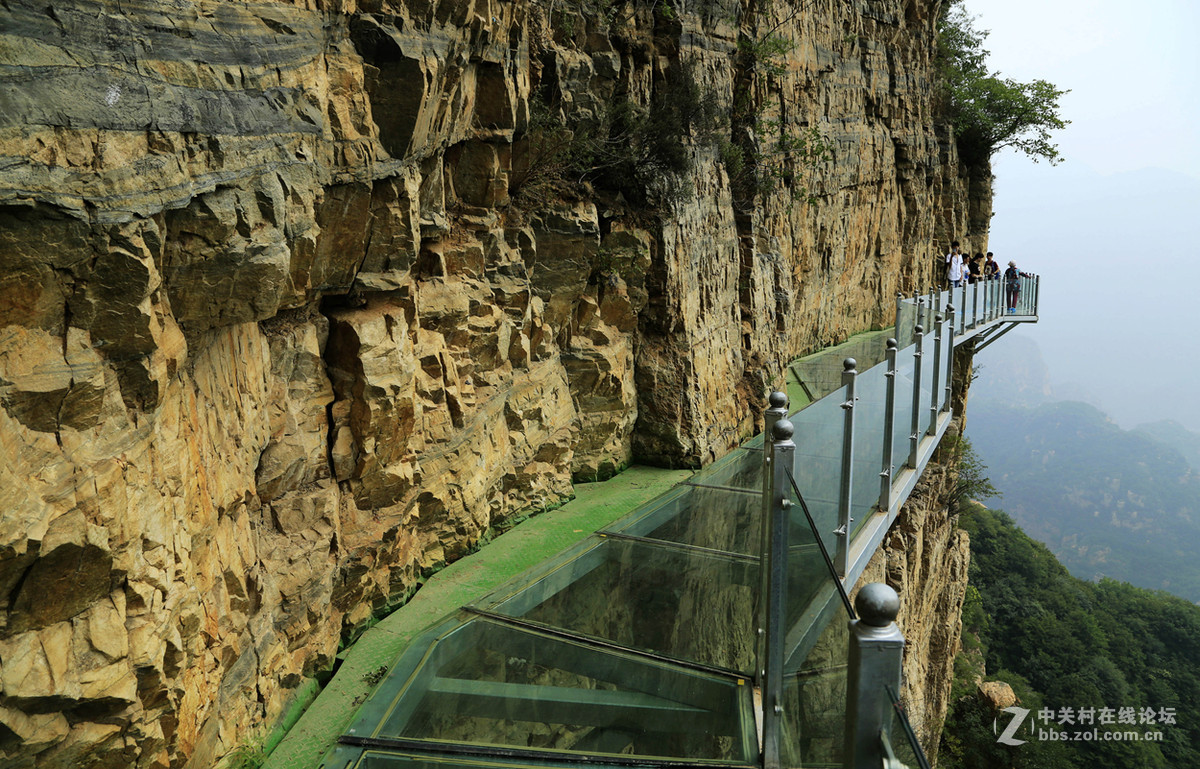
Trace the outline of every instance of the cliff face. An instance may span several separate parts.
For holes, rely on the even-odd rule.
[[[419,586],[423,574],[465,551],[491,526],[564,498],[574,479],[606,475],[634,459],[689,466],[709,461],[748,435],[785,360],[892,318],[894,293],[928,285],[944,241],[986,224],[935,121],[930,64],[936,3],[908,0],[803,3],[800,7],[528,4],[496,0],[281,3],[9,1],[0,39],[0,417],[0,753],[8,766],[205,766],[278,715],[302,680],[330,667],[341,639]],[[542,97],[572,125],[587,124],[618,98],[639,107],[657,103],[683,71],[729,116],[747,93],[761,120],[818,132],[828,152],[789,167],[790,184],[747,198],[716,145],[683,136],[688,162],[679,199],[652,209],[601,183],[561,186],[535,206],[513,207],[514,180],[530,176],[530,119]],[[773,34],[790,41],[768,75],[748,64],[743,52]],[[733,144],[754,143],[744,120],[724,119]]]

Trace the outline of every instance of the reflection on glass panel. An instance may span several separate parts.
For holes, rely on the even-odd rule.
[[[744,491],[693,485],[683,485],[657,500],[645,513],[631,520],[622,520],[606,531],[747,555],[757,555],[760,548],[760,522],[762,514],[762,486]],[[761,464],[762,452],[742,452]],[[755,482],[761,484],[761,469]]]
[[[873,508],[877,506],[880,488],[880,473],[883,463],[882,453],[887,381],[887,366],[886,362],[858,375],[856,385],[855,423],[854,450],[852,464],[851,516],[853,520],[851,532],[855,532],[867,521]]]
[[[972,320],[972,315],[974,304],[974,298],[976,291],[974,284],[966,284],[964,295],[960,298],[961,306],[956,302],[956,331],[960,332],[966,328],[969,328]]]
[[[759,565],[753,560],[610,537],[537,580],[518,593],[491,608],[496,613],[535,622],[627,646],[731,670],[753,671],[754,638],[752,620]]]
[[[483,619],[474,619],[439,637],[389,706],[372,736],[527,748],[744,761],[754,754],[753,733],[746,725],[746,682],[690,671]]]
[[[841,387],[844,362],[847,358],[854,358],[859,372],[864,371],[884,360],[886,356],[887,333],[869,333],[854,337],[842,344],[805,357],[790,364],[789,369],[805,386],[815,399],[823,398]],[[798,410],[800,404],[792,403],[788,411]]]
[[[822,537],[831,553],[836,549],[836,536],[832,532],[838,527],[838,498],[840,489],[841,465],[844,424],[842,405],[846,391],[842,389],[790,417],[795,428],[794,439],[796,446],[793,474],[800,492],[815,520]]]
[[[832,585],[834,577],[798,503],[792,510],[792,535],[789,540],[787,602],[784,627],[791,628],[811,614],[812,607],[827,596]],[[834,551],[828,550],[831,557]]]
[[[935,333],[932,331],[924,336],[923,352],[921,360],[921,395],[919,403],[919,432],[923,435],[930,422],[930,406],[932,394],[936,342]]]
[[[797,671],[788,673],[784,686],[782,734],[784,767],[807,767],[842,766],[845,728],[848,645],[848,627],[839,605],[830,604],[832,610],[825,619],[827,623]]]
[[[805,385],[814,398],[821,399],[841,386],[841,376],[843,369],[843,361],[847,355],[832,351],[824,351],[791,363],[790,367]]]
[[[729,487],[758,492],[762,490],[762,469],[763,459],[761,451],[750,451],[742,449],[735,449],[721,459],[696,473],[688,482],[694,484]]]
[[[943,333],[942,347],[941,366],[939,372],[939,385],[941,389],[939,393],[939,409],[949,408],[948,400],[950,396],[950,392],[948,386],[952,363],[953,355],[953,350],[952,339],[949,333]]]
[[[917,316],[917,307],[915,303],[907,299],[900,302],[899,322],[894,330],[894,336],[901,350],[913,343],[913,332],[915,325],[919,322]]]
[[[893,433],[892,472],[893,483],[901,468],[906,464],[909,453],[911,429],[913,376],[915,367],[915,347],[909,347],[899,351],[897,357],[895,421]]]

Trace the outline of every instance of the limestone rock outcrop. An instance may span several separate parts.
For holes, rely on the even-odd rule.
[[[279,717],[302,681],[329,669],[341,643],[497,525],[570,496],[573,479],[603,478],[635,459],[687,467],[711,461],[753,431],[767,385],[779,382],[785,360],[891,319],[894,293],[926,287],[945,239],[983,237],[969,187],[934,110],[932,63],[936,2],[880,0],[769,9],[725,3],[572,5],[486,0],[323,0],[316,2],[9,0],[0,11],[0,562],[0,763],[16,767],[206,767]],[[518,178],[528,178],[534,108],[548,100],[569,125],[589,125],[618,97],[640,109],[655,103],[683,70],[728,114],[740,92],[797,131],[815,129],[829,152],[793,163],[781,186],[747,199],[716,144],[679,136],[689,161],[678,198],[651,207],[597,181],[553,188],[534,205],[514,203]],[[771,32],[792,42],[772,76],[758,80],[738,52]],[[746,146],[747,126],[726,119],[728,139]]]

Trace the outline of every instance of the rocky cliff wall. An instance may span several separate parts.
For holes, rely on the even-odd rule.
[[[475,0],[274,3],[9,0],[0,15],[0,498],[0,755],[7,766],[205,767],[278,716],[301,681],[329,668],[341,640],[418,587],[423,576],[520,512],[545,508],[571,493],[572,479],[607,475],[634,459],[684,466],[706,463],[752,432],[764,393],[789,358],[891,319],[893,294],[928,285],[945,240],[981,225],[952,148],[937,125],[930,71],[937,3],[924,0],[810,0],[794,5],[522,2]],[[568,126],[594,125],[614,102],[647,109],[671,93],[681,74],[717,104],[719,143],[685,130],[679,195],[656,204],[602,180],[560,177],[536,203],[512,204],[536,161],[531,124],[542,104]],[[766,133],[816,131],[824,152],[784,157],[780,186],[751,192],[729,165],[727,146],[764,147]],[[785,40],[769,63],[746,55],[773,35]]]

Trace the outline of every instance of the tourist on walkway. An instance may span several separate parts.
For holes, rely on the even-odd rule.
[[[970,261],[968,265],[968,283],[973,284],[982,280],[982,274],[983,254],[977,254]]]
[[[951,252],[946,256],[947,274],[947,279],[955,289],[961,285],[963,278],[964,264],[959,242],[954,240],[951,245]]]
[[[1004,274],[1008,314],[1015,314],[1015,309],[1020,295],[1021,285],[1020,279],[1024,277],[1032,277],[1031,274],[1020,271],[1017,267],[1015,261],[1009,261],[1008,268]]]
[[[998,265],[994,260],[994,253],[989,251],[986,255],[986,260],[983,267],[984,280],[991,280],[998,279],[1000,271]]]

